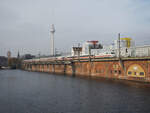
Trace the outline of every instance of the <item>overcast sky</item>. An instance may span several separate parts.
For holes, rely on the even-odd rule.
[[[38,54],[39,52],[46,55],[50,54],[50,24],[54,24],[56,29],[55,36],[55,46],[58,50],[63,51],[67,51],[72,45],[76,45],[85,41],[90,40],[99,40],[103,44],[110,44],[116,39],[119,32],[120,32],[122,37],[130,37],[134,39],[137,45],[150,44],[150,0],[0,0],[0,56],[5,55],[9,49],[12,52],[13,56],[17,56],[18,50],[22,54],[30,53],[33,54]]]

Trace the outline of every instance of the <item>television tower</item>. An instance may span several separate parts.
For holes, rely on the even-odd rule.
[[[52,56],[54,56],[55,52],[54,54],[54,33],[55,31],[54,24],[51,24],[50,29],[50,36],[51,40],[50,51],[51,49],[50,54]]]

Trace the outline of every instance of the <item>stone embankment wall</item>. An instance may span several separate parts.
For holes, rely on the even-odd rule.
[[[81,60],[71,60],[61,61],[57,60],[53,61],[23,61],[22,65],[22,69],[30,71],[46,72],[50,73],[59,74],[63,74],[73,76],[78,76],[97,77],[111,78],[118,79],[132,80],[137,81],[150,82],[150,59],[148,58],[126,58],[118,59],[110,58],[108,59],[99,59]]]

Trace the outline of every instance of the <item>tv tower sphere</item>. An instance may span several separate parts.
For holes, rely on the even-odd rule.
[[[51,44],[50,42],[51,45],[50,50],[51,48],[50,55],[53,56],[54,56],[55,52],[54,54],[54,33],[55,31],[54,24],[51,24],[50,28],[50,32]]]

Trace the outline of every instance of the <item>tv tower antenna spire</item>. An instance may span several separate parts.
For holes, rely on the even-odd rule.
[[[51,48],[50,46],[51,52],[50,50],[50,55],[53,56],[55,55],[54,50],[54,35],[55,31],[54,24],[51,24],[50,28],[50,32],[51,44],[50,42],[51,46],[50,44]]]

